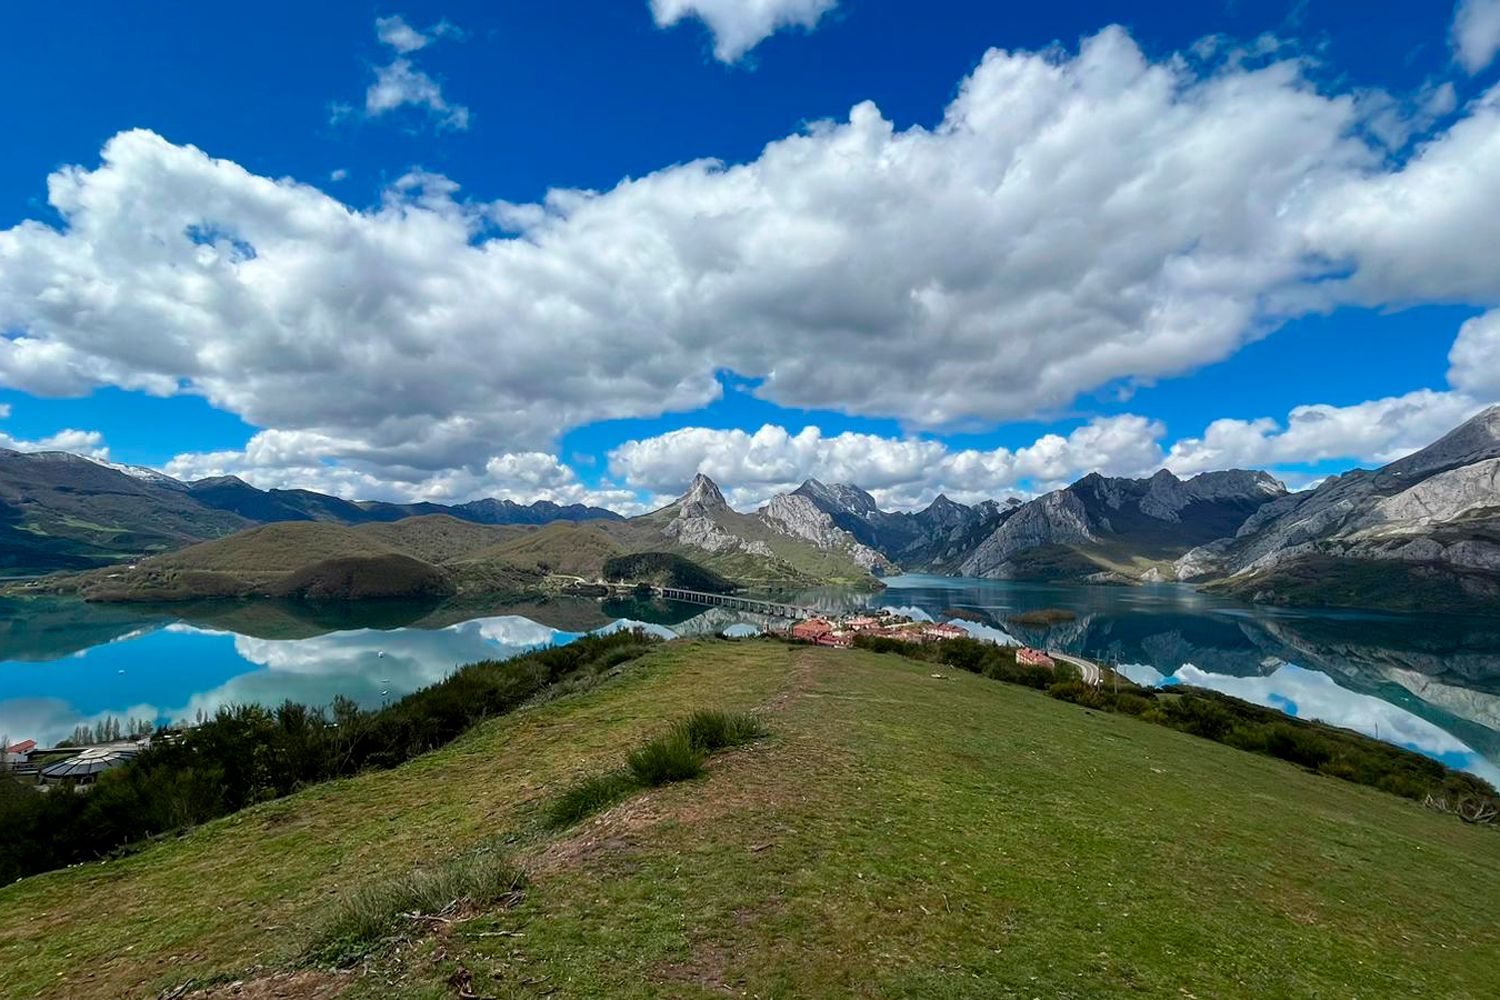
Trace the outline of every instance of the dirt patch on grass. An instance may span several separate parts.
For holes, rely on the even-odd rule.
[[[773,712],[782,712],[808,691],[812,684],[814,667],[811,652],[805,649],[794,652],[791,672],[785,685],[766,705],[767,710]]]
[[[349,975],[309,970],[299,972],[275,974],[253,979],[238,981],[189,992],[170,990],[160,994],[160,1000],[333,1000],[343,994],[354,982]]]
[[[731,986],[725,982],[728,957],[727,949],[714,942],[698,942],[694,946],[690,957],[685,961],[664,963],[656,969],[653,977],[658,983],[690,983],[712,990],[732,990]]]
[[[572,834],[549,845],[539,853],[521,863],[528,876],[534,877],[581,864],[605,855],[616,856],[627,854],[640,843],[639,834],[660,822],[666,814],[657,801],[658,793],[646,792],[585,821]]]

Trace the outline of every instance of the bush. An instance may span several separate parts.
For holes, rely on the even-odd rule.
[[[571,786],[548,807],[546,818],[549,826],[558,829],[570,826],[627,798],[642,787],[630,771],[617,771],[585,779]]]
[[[1266,738],[1266,751],[1272,755],[1316,770],[1332,758],[1332,750],[1325,741],[1315,734],[1286,725],[1275,725]]]
[[[416,870],[405,876],[360,887],[339,899],[307,948],[308,955],[321,961],[345,964],[369,952],[374,946],[398,933],[404,923],[415,917],[436,915],[465,904],[480,906],[492,904],[519,892],[524,883],[524,874],[504,858],[491,852],[458,857],[436,868]]]
[[[674,782],[689,780],[701,776],[706,754],[694,746],[692,740],[682,728],[675,729],[655,738],[631,753],[628,760],[629,769],[641,785],[655,787]]]
[[[709,754],[731,747],[745,744],[765,735],[765,728],[757,717],[751,714],[704,710],[695,713],[677,726],[693,748],[704,754]]]

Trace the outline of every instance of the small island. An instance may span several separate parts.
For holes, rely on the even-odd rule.
[[[1012,624],[1027,627],[1035,627],[1048,628],[1077,620],[1077,614],[1071,610],[1059,608],[1044,608],[1024,611],[1007,617],[1007,621]]]

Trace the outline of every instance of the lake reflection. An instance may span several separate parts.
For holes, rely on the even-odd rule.
[[[111,717],[166,722],[190,720],[228,704],[279,704],[288,699],[312,705],[326,705],[340,694],[370,708],[442,679],[460,664],[505,657],[537,647],[570,642],[583,633],[551,627],[518,615],[493,615],[433,628],[357,628],[296,638],[263,638],[186,622],[149,617],[131,622],[106,609],[100,621],[89,622],[90,606],[61,604],[49,607],[0,606],[12,627],[25,612],[81,617],[80,632],[95,639],[99,628],[116,633],[91,645],[69,650],[69,629],[7,628],[0,632],[0,648],[11,658],[0,664],[0,733],[50,744],[68,736],[76,726]],[[50,632],[56,641],[53,657],[38,636]]]
[[[226,602],[158,608],[89,605],[67,600],[0,601],[0,735],[55,743],[77,725],[108,717],[177,721],[232,703],[278,704],[288,699],[321,706],[342,694],[370,708],[440,679],[461,664],[567,641],[620,620],[652,624],[668,634],[699,635],[767,622],[733,612],[659,601],[556,599],[500,608],[468,608],[388,602],[319,606],[273,602]],[[1500,620],[1259,608],[1228,602],[1179,585],[1094,588],[908,575],[891,579],[879,595],[831,587],[783,596],[795,603],[835,611],[888,606],[918,617],[947,618],[956,610],[985,620],[974,628],[991,636],[1114,662],[1136,680],[1206,686],[1294,714],[1368,733],[1500,782]],[[1009,621],[1018,611],[1065,607],[1077,618],[1051,628],[1027,628]]]

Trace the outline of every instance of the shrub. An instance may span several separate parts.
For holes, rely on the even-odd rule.
[[[1330,760],[1333,754],[1327,743],[1315,734],[1286,725],[1276,725],[1271,728],[1266,740],[1266,749],[1271,755],[1297,763],[1309,768],[1316,769]]]
[[[1073,663],[1059,660],[1053,669],[1055,679],[1059,682],[1081,682],[1082,678],[1081,670]]]
[[[710,754],[723,749],[748,743],[764,735],[766,730],[759,719],[751,714],[726,712],[713,710],[704,710],[695,713],[676,726],[693,748],[704,754]]]
[[[1138,694],[1127,692],[1122,692],[1114,696],[1114,708],[1121,713],[1137,716],[1142,716],[1153,707],[1153,703],[1151,699]]]
[[[394,936],[406,921],[415,917],[437,915],[465,903],[477,906],[489,905],[519,892],[524,882],[524,874],[499,854],[481,853],[456,858],[436,868],[416,870],[402,877],[362,886],[339,899],[307,948],[310,957],[342,965],[365,954],[382,941]]]
[[[688,735],[679,727],[655,738],[631,753],[628,760],[629,769],[639,783],[646,786],[655,787],[674,782],[689,780],[702,775],[705,753],[694,746]]]
[[[549,806],[546,817],[548,825],[556,829],[568,827],[627,798],[641,787],[634,774],[627,771],[616,771],[585,779],[571,786]]]

